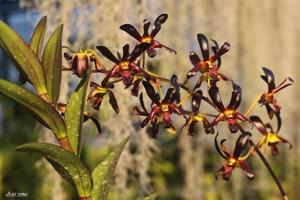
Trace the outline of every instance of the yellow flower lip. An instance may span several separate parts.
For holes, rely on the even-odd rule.
[[[151,43],[152,42],[152,38],[150,37],[143,37],[141,40],[141,42],[146,43]]]
[[[232,118],[234,113],[236,112],[233,110],[226,110],[224,113],[225,117],[230,118]]]
[[[171,134],[174,135],[176,134],[176,129],[175,129],[172,127],[168,128],[166,128],[166,131]]]
[[[125,62],[121,62],[120,65],[122,70],[126,70],[129,69],[129,62],[127,61],[123,61]]]
[[[234,166],[236,164],[237,160],[232,157],[230,157],[230,159],[229,157],[227,161],[229,166]]]
[[[161,110],[164,112],[168,112],[169,111],[169,107],[168,104],[162,104],[161,106]]]
[[[203,121],[204,119],[204,117],[202,115],[198,114],[194,116],[194,119],[198,121]]]
[[[102,94],[107,92],[109,90],[106,88],[100,87],[96,87],[95,90],[97,93],[102,93]]]
[[[267,144],[275,144],[281,141],[277,135],[276,133],[270,133],[272,132],[268,133],[267,142]]]

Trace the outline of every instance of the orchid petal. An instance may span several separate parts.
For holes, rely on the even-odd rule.
[[[146,43],[142,43],[138,45],[137,45],[133,51],[130,55],[129,57],[129,61],[132,62],[138,57],[146,50],[152,45],[147,43]]]
[[[237,159],[241,156],[240,155],[242,152],[246,147],[250,138],[252,135],[251,133],[247,132],[243,132],[239,137],[236,142],[235,149],[234,148],[233,158]]]
[[[219,94],[219,90],[216,85],[214,85],[210,87],[208,93],[209,91],[209,95],[211,99],[215,105],[215,107],[216,105],[218,109],[223,112],[224,110],[225,112],[225,108],[222,102],[221,98]]]
[[[120,28],[120,29],[124,31],[134,38],[139,41],[142,39],[141,35],[139,34],[135,27],[130,24],[123,24],[125,25],[121,25]]]
[[[210,60],[209,59],[209,46],[207,38],[203,34],[199,33],[197,36],[198,42],[203,56],[203,60],[206,61]]]
[[[113,62],[117,64],[118,62],[119,64],[119,61],[111,52],[107,47],[103,46],[97,46],[96,48],[101,52],[103,56],[104,56]]]
[[[241,86],[236,85],[233,81],[232,84],[233,90],[230,102],[227,108],[230,109],[236,110],[239,106],[241,102],[242,91],[240,87]]]
[[[268,134],[266,133],[268,133],[264,124],[261,119],[257,116],[251,116],[250,119],[251,123],[256,127],[261,134],[266,135]]]

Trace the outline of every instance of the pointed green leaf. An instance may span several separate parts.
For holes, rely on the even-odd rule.
[[[157,199],[159,195],[156,193],[154,193],[150,195],[149,196],[144,198],[144,200],[156,200]]]
[[[91,70],[88,70],[87,72],[81,80],[75,90],[71,95],[67,105],[65,115],[65,119],[67,130],[67,134],[70,141],[72,147],[76,155],[80,153],[81,133],[83,121],[85,105],[86,103],[88,90],[90,82],[91,74]]]
[[[66,127],[64,122],[59,113],[48,103],[41,98],[30,91],[26,89],[8,81],[0,79],[0,93],[8,97],[17,102],[27,109],[37,120],[47,127],[50,128],[58,139],[66,137]]]
[[[0,45],[4,51],[10,58],[12,61],[21,72],[23,74],[27,77],[34,87],[39,95],[43,95],[47,94],[46,83],[44,73],[40,62],[37,57],[31,49],[18,34],[2,21],[0,21]]]
[[[129,138],[130,137],[126,137],[120,144],[116,146],[110,154],[101,162],[98,165],[94,170],[92,174],[93,183],[92,196],[92,200],[106,200],[108,196],[114,173],[117,163],[124,148]]]
[[[33,33],[29,44],[34,53],[35,53],[40,60],[41,57],[41,52],[43,44],[45,33],[46,32],[47,16],[45,16],[41,18]]]
[[[72,179],[76,187],[79,197],[90,197],[91,193],[92,182],[91,179],[90,174],[88,170],[78,157],[66,150],[58,146],[52,144],[44,143],[27,143],[17,147],[17,151],[27,151],[31,152],[32,151],[37,152],[45,156],[47,160],[51,160],[49,164],[54,164],[55,169],[59,168],[58,173],[60,173],[63,177],[67,176]]]
[[[71,184],[75,184],[74,183],[72,179],[72,177],[64,167],[58,163],[53,160],[46,157],[45,158],[52,166],[60,175],[60,176]]]
[[[59,96],[60,87],[61,83],[62,61],[62,39],[63,25],[59,25],[50,37],[45,47],[42,58],[42,64],[46,78],[46,81],[48,94],[52,103],[56,104]]]

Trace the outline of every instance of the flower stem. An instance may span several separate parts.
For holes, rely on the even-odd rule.
[[[257,96],[251,104],[245,113],[244,116],[247,116],[251,111],[254,107],[258,100],[260,99],[261,95],[261,94]]]
[[[249,143],[252,147],[253,146],[255,151],[263,162],[266,167],[274,180],[278,187],[280,191],[283,198],[283,200],[288,200],[287,194],[286,193],[280,181],[276,175],[275,174],[273,170],[268,162],[264,156],[259,149],[251,139],[250,138]]]
[[[182,105],[184,102],[188,100],[191,95],[189,92],[187,95],[182,98],[182,100],[176,105],[178,106]]]

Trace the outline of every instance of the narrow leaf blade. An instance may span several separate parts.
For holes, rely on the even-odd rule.
[[[43,53],[42,62],[43,69],[46,76],[46,84],[49,97],[52,103],[56,104],[59,96],[60,87],[61,83],[62,61],[62,39],[63,25],[59,25],[50,37],[46,45]]]
[[[41,52],[43,44],[45,33],[46,32],[47,16],[45,16],[41,18],[33,33],[31,38],[30,43],[29,43],[32,50],[37,56],[40,60],[41,56]]]
[[[72,93],[66,108],[65,116],[65,120],[67,129],[67,134],[70,141],[72,147],[76,155],[79,154],[80,150],[81,131],[83,122],[85,105],[86,103],[88,90],[90,83],[91,74],[91,70],[88,70],[84,77],[81,80],[74,92]]]
[[[157,199],[159,195],[156,193],[154,193],[150,195],[149,196],[144,198],[144,200],[156,200]]]
[[[10,98],[24,107],[40,122],[44,125],[52,130],[55,135],[57,139],[63,138],[67,137],[65,124],[59,113],[49,104],[40,97],[34,94],[30,91],[26,89],[8,81],[0,79],[0,93]]]
[[[72,179],[76,187],[79,197],[90,197],[92,184],[91,177],[89,172],[85,165],[82,163],[80,159],[73,154],[66,150],[58,146],[52,144],[44,143],[29,143],[18,146],[16,150],[19,151],[37,152],[44,156],[47,160],[51,160],[50,163],[56,165],[55,170],[59,166],[58,174],[59,172],[63,178],[66,172],[68,177]]]
[[[41,64],[37,57],[31,49],[18,34],[2,21],[0,21],[0,45],[4,51],[10,58],[14,64],[15,64],[19,71],[27,77],[34,87],[39,95],[43,95],[47,94],[46,83],[44,74],[42,68]]]
[[[101,162],[97,166],[92,173],[93,186],[92,193],[92,200],[97,200],[101,199],[102,200],[106,200],[108,196],[114,173],[117,163],[124,148],[129,139],[129,137],[124,138],[121,143],[115,147],[111,153]]]

